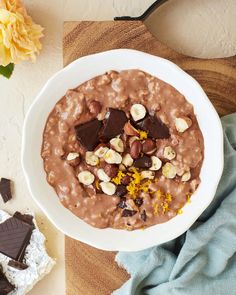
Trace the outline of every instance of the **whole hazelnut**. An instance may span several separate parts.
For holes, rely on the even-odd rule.
[[[154,153],[156,149],[156,146],[154,141],[150,139],[147,139],[143,142],[142,147],[142,152],[146,154]]]
[[[118,172],[118,167],[115,165],[110,164],[106,164],[104,167],[104,170],[107,175],[111,178],[117,177],[116,176]]]
[[[124,185],[128,185],[129,184],[131,180],[130,176],[127,175],[123,177],[121,181],[122,184]]]
[[[101,104],[100,103],[100,102],[93,100],[95,101],[91,101],[88,106],[90,113],[94,115],[95,116],[97,116],[100,112],[102,108]]]
[[[128,121],[124,126],[124,130],[125,134],[129,135],[130,136],[139,136],[139,133],[137,129],[131,125],[130,121]]]
[[[130,154],[133,159],[137,159],[138,158],[140,153],[142,149],[142,145],[140,141],[136,140],[131,144],[130,150]]]

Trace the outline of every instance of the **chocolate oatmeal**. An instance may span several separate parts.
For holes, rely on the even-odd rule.
[[[180,213],[182,208],[197,188],[200,182],[199,176],[204,156],[204,141],[192,106],[183,95],[170,85],[140,70],[125,70],[120,72],[111,71],[105,74],[92,79],[72,90],[68,90],[64,97],[57,103],[48,118],[43,135],[42,154],[48,183],[54,188],[62,204],[80,218],[94,227],[103,228],[109,227],[123,229],[138,229],[165,222]]]

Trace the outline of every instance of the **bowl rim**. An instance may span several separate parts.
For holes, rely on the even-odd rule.
[[[27,153],[29,147],[27,146],[28,138],[28,126],[31,124],[30,119],[31,113],[34,112],[35,106],[39,103],[42,96],[48,88],[53,87],[54,82],[58,77],[67,73],[72,69],[80,65],[81,61],[85,62],[91,58],[103,58],[110,55],[135,55],[140,58],[149,58],[157,60],[162,63],[167,65],[178,71],[180,75],[187,79],[198,89],[206,103],[211,110],[212,114],[217,125],[218,135],[220,141],[218,147],[218,153],[220,157],[218,160],[218,170],[215,176],[214,183],[211,183],[212,186],[210,192],[211,197],[209,197],[205,203],[206,204],[199,209],[198,214],[192,215],[192,217],[185,221],[183,226],[177,229],[163,241],[161,243],[163,243],[176,238],[188,230],[191,226],[208,206],[212,202],[223,171],[224,162],[223,151],[223,132],[221,122],[215,109],[209,100],[199,83],[192,77],[172,62],[166,59],[143,52],[131,49],[114,49],[82,57],[74,61],[53,75],[43,86],[28,110],[24,120],[22,137],[21,160],[22,167],[28,188],[32,197],[37,204],[54,226],[60,231],[74,239],[79,240],[94,247],[110,251],[136,251],[160,244],[157,240],[144,241],[142,245],[138,245],[138,243],[133,243],[133,245],[120,245],[115,247],[101,240],[94,240],[91,236],[91,239],[85,238],[79,234],[73,232],[66,229],[59,225],[52,213],[48,211],[46,206],[40,201],[34,188],[31,181],[31,176],[28,168],[29,161]],[[93,228],[98,231],[106,231],[106,229]],[[146,228],[145,231],[152,229],[157,225]],[[171,219],[171,220],[182,217],[180,215]],[[119,231],[118,229],[112,229],[112,231]],[[60,205],[64,208],[62,204]]]

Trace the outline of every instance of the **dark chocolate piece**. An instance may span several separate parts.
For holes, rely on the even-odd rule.
[[[33,216],[29,214],[21,214],[20,212],[16,211],[13,216],[13,217],[18,218],[18,219],[23,221],[27,223],[35,228],[35,226],[33,222]]]
[[[148,132],[148,136],[155,139],[162,139],[169,138],[170,136],[169,130],[167,126],[159,119],[155,116],[151,116],[149,115],[143,119],[137,122],[136,121],[136,126],[141,129],[147,132]]]
[[[13,260],[10,260],[8,263],[9,266],[19,270],[23,270],[28,268],[28,265],[25,264],[21,262]]]
[[[88,122],[75,126],[75,128],[77,139],[86,150],[91,151],[99,144],[99,133],[102,126],[102,122],[96,119],[95,119]]]
[[[5,178],[1,178],[0,185],[0,193],[3,199],[4,203],[8,202],[12,197],[11,188],[11,182],[10,180]]]
[[[100,137],[102,141],[107,141],[113,138],[122,133],[123,133],[123,129],[125,124],[128,120],[124,111],[116,109],[110,108],[106,114],[104,122],[104,126],[102,131]]]
[[[121,216],[124,217],[131,217],[137,213],[137,211],[135,210],[124,209]]]
[[[135,160],[133,164],[135,166],[133,167],[140,168],[150,168],[152,166],[152,162],[151,158],[147,156],[142,156],[144,157],[141,157]]]
[[[121,197],[120,200],[120,201],[117,205],[117,207],[123,209],[127,207],[126,202],[126,198],[125,197]]]
[[[143,203],[143,199],[141,197],[137,197],[134,201],[134,202],[137,207],[141,207],[141,206]]]
[[[146,212],[144,209],[141,214],[141,219],[145,222],[147,218]]]
[[[4,222],[0,224],[0,252],[5,255],[15,260],[22,262],[23,258],[24,258],[25,250],[29,243],[32,233],[33,230],[33,226],[15,217],[11,217]]]
[[[125,185],[117,185],[116,191],[115,195],[116,193],[116,196],[120,197],[124,196],[127,192],[127,189]]]
[[[10,283],[0,269],[0,295],[6,295],[8,294],[16,288]]]

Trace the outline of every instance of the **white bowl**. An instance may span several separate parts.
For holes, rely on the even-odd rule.
[[[24,172],[29,189],[33,198],[55,226],[66,235],[101,249],[108,250],[136,251],[166,242],[184,233],[196,220],[212,201],[223,170],[223,135],[221,123],[215,110],[200,85],[190,76],[170,61],[138,51],[126,49],[117,49],[83,57],[75,61],[54,75],[46,84],[40,92],[31,106],[25,119],[23,131],[22,162]],[[109,70],[124,70],[126,69],[140,69],[172,85],[192,103],[204,138],[205,150],[205,156],[200,174],[201,183],[191,199],[191,203],[184,206],[183,214],[177,216],[165,223],[152,226],[144,230],[127,231],[108,228],[104,229],[96,229],[74,215],[61,204],[54,190],[47,182],[42,159],[40,155],[43,131],[48,116],[57,101],[64,95],[67,90],[75,87],[88,80]]]

